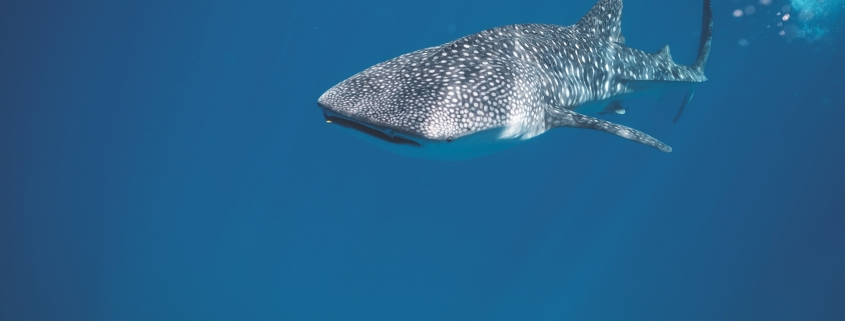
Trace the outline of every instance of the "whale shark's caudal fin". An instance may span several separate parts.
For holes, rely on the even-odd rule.
[[[703,72],[710,51],[712,39],[712,34],[713,22],[711,2],[710,0],[704,0],[703,3],[702,29],[701,31],[699,47],[697,61],[691,66],[701,72]]]
[[[682,102],[682,104],[673,120],[673,122],[677,122],[680,117],[682,114],[685,108],[692,98],[694,94],[694,90],[690,89],[686,94]]]
[[[698,55],[696,60],[692,67],[699,72],[703,73],[706,62],[708,58],[711,46],[713,22],[712,11],[710,0],[704,0],[703,3],[702,29],[701,31]],[[677,122],[681,116],[685,108],[690,101],[694,94],[694,88],[691,88],[687,93],[678,112],[672,122]]]
[[[586,15],[581,18],[575,26],[581,32],[585,34],[591,34],[609,41],[624,44],[624,38],[621,33],[622,0],[599,0]]]

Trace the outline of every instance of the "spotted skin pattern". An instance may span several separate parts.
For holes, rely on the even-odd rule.
[[[369,126],[431,141],[451,141],[489,129],[501,129],[500,139],[529,139],[555,127],[591,128],[607,132],[669,152],[671,148],[654,138],[637,130],[579,113],[579,108],[590,103],[612,102],[637,90],[642,82],[675,82],[694,83],[706,81],[702,65],[684,66],[673,63],[667,47],[656,53],[649,53],[625,46],[621,31],[622,0],[600,0],[576,25],[522,24],[498,27],[467,36],[445,44],[412,52],[373,66],[334,86],[319,98],[318,103],[324,110]],[[709,0],[705,0],[705,20],[709,9]],[[709,52],[709,33],[706,38]]]

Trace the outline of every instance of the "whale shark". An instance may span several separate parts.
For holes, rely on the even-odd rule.
[[[694,94],[695,84],[706,81],[704,69],[710,50],[713,24],[710,0],[703,0],[702,26],[697,59],[691,66],[676,64],[671,57],[668,45],[655,52],[646,52],[626,46],[621,30],[622,0],[599,0],[576,24],[568,26],[545,24],[513,24],[489,29],[440,45],[408,53],[370,67],[331,87],[317,100],[327,123],[338,125],[383,148],[407,156],[436,159],[465,159],[493,153],[533,138],[551,129],[563,127],[592,129],[607,132],[670,153],[672,148],[655,138],[638,130],[599,118],[607,114],[625,114],[624,101],[643,95],[661,95],[671,88],[682,87],[686,93],[674,121],[678,119]]]

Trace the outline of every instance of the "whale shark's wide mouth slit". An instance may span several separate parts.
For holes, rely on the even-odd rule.
[[[384,141],[396,144],[413,146],[418,147],[422,147],[422,144],[413,140],[394,135],[390,135],[381,130],[357,122],[352,120],[324,113],[325,118],[328,122],[342,126],[346,128],[350,128]]]

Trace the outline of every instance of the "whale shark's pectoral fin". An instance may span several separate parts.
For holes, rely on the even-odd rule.
[[[569,127],[595,129],[603,131],[643,144],[656,148],[664,152],[671,152],[672,148],[651,136],[635,129],[578,113],[567,109],[559,108],[549,108],[546,112],[545,120],[547,129],[559,127]]]
[[[677,122],[681,116],[684,110],[687,105],[691,100],[694,94],[694,90],[690,89],[686,94],[678,111],[673,121],[673,122]]]

